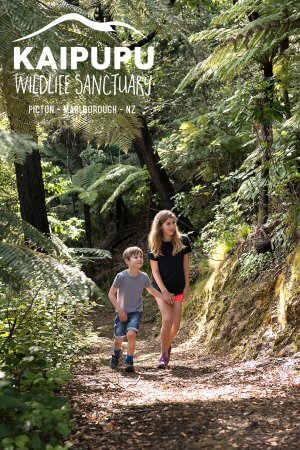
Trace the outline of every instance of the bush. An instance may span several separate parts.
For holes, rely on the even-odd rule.
[[[61,446],[59,442],[69,434],[70,409],[67,405],[67,399],[58,396],[59,388],[70,379],[70,367],[75,355],[84,344],[84,336],[89,333],[90,327],[84,317],[94,305],[86,299],[81,301],[67,292],[58,293],[31,281],[30,286],[0,286],[0,298],[2,306],[0,310],[0,334],[2,341],[0,348],[1,379],[0,388],[0,448],[7,450],[27,449],[40,450],[68,449],[70,445]]]

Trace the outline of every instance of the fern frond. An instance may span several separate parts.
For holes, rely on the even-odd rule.
[[[140,170],[134,166],[118,164],[118,165],[111,166],[107,169],[103,171],[103,173],[94,183],[90,185],[87,191],[91,191],[98,190],[102,185],[110,182],[118,184],[123,180],[129,175],[136,172]]]
[[[300,111],[298,110],[297,109],[291,118],[290,118],[284,122],[284,127],[286,128],[290,128],[296,131],[298,131],[300,128]]]
[[[42,248],[51,254],[58,256],[61,254],[61,250],[59,246],[52,241],[46,236],[31,225],[25,221],[15,214],[6,211],[0,208],[0,236],[3,241],[8,241],[13,244],[21,244],[24,235],[31,245],[37,248]]]
[[[50,256],[36,252],[27,247],[16,245],[6,242],[0,242],[0,264],[12,272],[13,276],[27,283],[31,281],[41,282],[51,290],[66,289],[79,298],[86,297],[90,297],[95,294],[99,295],[100,291],[93,281],[87,277],[76,267],[72,267],[61,263],[56,259]]]
[[[5,131],[7,130],[0,129],[0,154],[8,160],[13,161],[17,163],[22,163],[26,160],[26,155],[31,153],[34,150],[38,150],[37,144],[33,141],[31,136]]]
[[[116,200],[121,196],[127,192],[131,190],[136,190],[136,186],[140,186],[150,177],[147,171],[141,169],[137,169],[137,171],[127,176],[127,177],[118,187],[114,192],[108,199],[103,206],[100,213],[103,213],[110,209]]]
[[[88,189],[99,177],[103,171],[104,167],[104,165],[100,163],[95,163],[97,164],[92,164],[83,168],[78,170],[74,175],[72,179],[73,184],[83,189]]]
[[[83,264],[90,261],[94,262],[109,258],[111,258],[111,253],[108,251],[100,249],[90,248],[70,248],[68,249],[71,255],[73,255],[80,264]]]
[[[0,209],[0,234],[1,238],[0,247],[0,265],[8,278],[21,280],[23,283],[38,282],[45,285],[52,290],[58,290],[68,289],[71,293],[79,298],[96,294],[99,295],[100,291],[93,281],[88,278],[74,263],[82,263],[84,258],[97,259],[97,260],[110,257],[110,253],[104,250],[98,249],[88,249],[84,248],[70,249],[59,239],[53,235],[51,240],[16,215]],[[48,252],[48,254],[38,252],[33,248],[42,248]],[[25,233],[27,241],[31,248],[25,244],[22,237]],[[66,260],[69,264],[62,262]]]

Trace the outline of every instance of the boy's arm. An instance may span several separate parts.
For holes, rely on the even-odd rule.
[[[112,286],[109,291],[108,296],[109,299],[115,308],[115,309],[118,313],[121,321],[127,321],[127,315],[123,309],[122,309],[117,301],[117,297],[116,296],[117,292],[117,288],[116,288]]]
[[[160,298],[162,300],[164,300],[163,294],[151,286],[147,288],[146,288],[149,293],[155,297]],[[170,302],[173,303],[172,299],[171,298]]]

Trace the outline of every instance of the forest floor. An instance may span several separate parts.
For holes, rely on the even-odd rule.
[[[168,369],[155,369],[159,353],[159,341],[157,319],[157,309],[154,301],[147,300],[135,356],[136,373],[126,373],[122,365],[114,371],[107,367],[112,348],[113,310],[108,307],[100,308],[93,320],[98,337],[88,354],[82,357],[74,369],[74,378],[66,390],[71,400],[74,425],[72,434],[68,440],[73,443],[73,450],[112,449],[236,449],[269,449],[274,448],[291,450],[300,448],[300,352],[291,357],[262,357],[249,361],[234,361],[227,357],[218,357],[201,353],[201,348],[193,348],[184,338],[186,325],[179,332]]]

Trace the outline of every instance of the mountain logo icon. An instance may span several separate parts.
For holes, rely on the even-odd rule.
[[[113,26],[121,26],[129,29],[143,36],[141,32],[132,26],[127,24],[123,22],[115,21],[100,23],[91,20],[79,14],[75,13],[70,13],[62,16],[54,20],[44,27],[36,31],[21,38],[14,40],[14,42],[22,41],[38,35],[50,29],[55,26],[60,24],[66,21],[78,21],[85,25],[91,29],[98,31],[107,32],[114,32]]]

